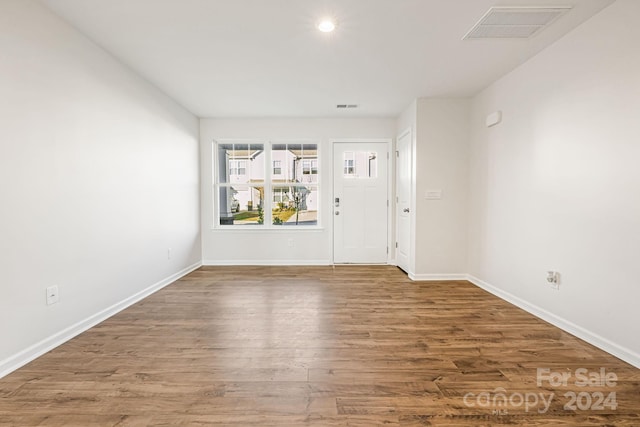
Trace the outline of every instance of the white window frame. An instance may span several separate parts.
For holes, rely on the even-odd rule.
[[[307,231],[322,230],[321,217],[324,200],[320,191],[321,185],[320,157],[323,151],[319,141],[306,139],[284,140],[275,140],[271,141],[254,139],[250,140],[226,139],[212,141],[212,161],[213,229],[226,231],[237,230],[279,230],[299,232]],[[220,225],[220,187],[229,183],[219,183],[218,164],[218,148],[219,144],[263,144],[265,156],[265,172],[264,183],[260,185],[255,183],[246,184],[246,186],[255,188],[264,187],[263,204],[264,220],[263,224],[251,225]],[[273,187],[289,187],[312,188],[316,190],[317,216],[316,225],[291,225],[285,226],[273,224],[273,216],[271,206],[274,201]],[[309,159],[315,165],[317,181],[312,183],[299,182],[295,183],[274,183],[273,180],[281,177],[284,172],[281,162],[281,174],[274,174],[274,162],[272,158],[273,146],[277,144],[315,144],[317,148],[317,158]],[[314,169],[312,165],[311,172]],[[238,165],[238,173],[240,168]]]

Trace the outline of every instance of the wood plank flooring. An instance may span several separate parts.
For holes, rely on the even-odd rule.
[[[411,282],[401,271],[389,266],[343,266],[333,267],[203,267],[4,378],[0,380],[0,426],[201,426],[482,426],[505,425],[550,426],[640,426],[640,371],[466,282]],[[617,375],[615,386],[576,386],[576,370],[582,367],[592,373],[604,369]],[[572,375],[567,385],[537,384],[537,367]],[[593,408],[601,392],[605,398],[614,391],[617,407]],[[566,410],[564,406],[571,401],[564,393],[581,393],[576,410]],[[541,402],[533,407],[534,395],[548,399],[553,392],[547,412]]]

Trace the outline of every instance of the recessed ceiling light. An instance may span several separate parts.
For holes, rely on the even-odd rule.
[[[329,19],[323,19],[318,25],[318,29],[322,32],[331,32],[335,30],[336,26],[335,22],[333,20]]]

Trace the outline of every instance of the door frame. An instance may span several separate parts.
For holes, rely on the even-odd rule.
[[[331,188],[328,209],[331,213],[331,263],[335,266],[335,248],[334,203],[335,196],[334,192],[335,188],[334,181],[335,167],[335,147],[337,143],[385,143],[387,148],[387,240],[387,264],[395,265],[395,248],[391,248],[395,231],[392,212],[394,205],[392,202],[395,196],[395,190],[393,183],[395,180],[395,165],[390,154],[394,153],[393,148],[393,138],[331,138],[329,141],[331,145]]]

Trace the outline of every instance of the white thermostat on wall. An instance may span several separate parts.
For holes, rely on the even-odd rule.
[[[502,119],[502,112],[500,111],[495,111],[487,116],[486,119],[486,125],[487,127],[491,127],[496,125],[500,123]]]

